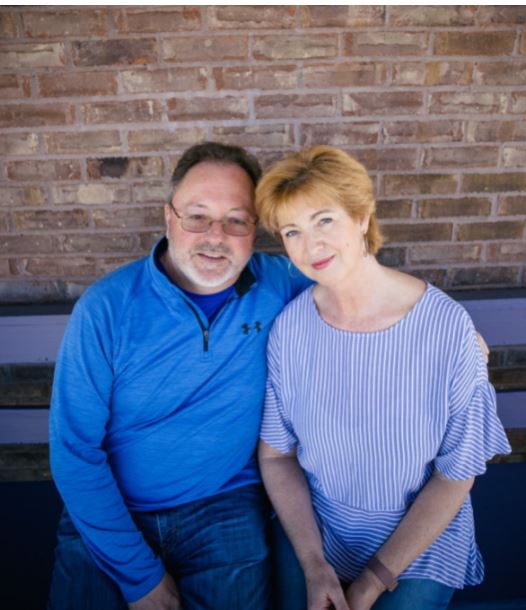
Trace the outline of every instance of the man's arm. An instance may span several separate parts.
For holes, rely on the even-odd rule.
[[[262,477],[270,499],[291,542],[305,574],[307,588],[308,610],[324,610],[333,607],[337,610],[348,610],[338,578],[332,567],[326,561],[323,554],[321,535],[315,520],[308,486],[303,472],[296,458],[295,449],[287,454],[283,454],[261,440],[259,446],[259,461]]]
[[[105,445],[107,427],[110,417],[110,405],[113,388],[112,329],[101,314],[98,318],[80,303],[75,307],[63,340],[55,372],[50,415],[50,460],[54,479],[74,524],[98,566],[118,584],[126,600],[133,601],[145,596],[161,582],[165,568],[149,547],[133,521],[111,470]]]
[[[172,578],[169,574],[165,573],[164,577],[158,585],[144,597],[132,603],[128,604],[130,610],[182,610],[179,594]]]

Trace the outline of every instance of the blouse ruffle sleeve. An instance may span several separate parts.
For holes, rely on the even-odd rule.
[[[465,480],[485,472],[487,461],[497,454],[506,454],[512,451],[501,422],[497,415],[495,390],[489,381],[486,363],[480,347],[477,342],[473,325],[466,313],[466,323],[458,358],[450,385],[449,400],[449,418],[444,436],[434,466],[446,477],[455,480]]]
[[[285,412],[282,394],[280,374],[280,354],[281,342],[276,323],[271,330],[267,347],[267,368],[268,366],[264,409],[260,433],[260,437],[264,442],[283,453],[287,453],[295,447],[298,441],[289,418]]]

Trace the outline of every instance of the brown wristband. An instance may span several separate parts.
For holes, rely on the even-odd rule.
[[[388,591],[392,592],[398,586],[398,582],[396,577],[375,555],[369,559],[367,566],[376,576],[382,583]]]

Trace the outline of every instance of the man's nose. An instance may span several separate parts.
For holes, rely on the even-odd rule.
[[[212,220],[207,231],[207,235],[217,238],[223,238],[225,234],[223,228],[223,220]]]

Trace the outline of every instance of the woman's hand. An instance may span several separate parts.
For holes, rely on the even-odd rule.
[[[335,610],[349,610],[349,606],[347,605],[342,587],[334,570],[326,561],[313,563],[304,569],[307,591],[307,604],[308,610],[327,610],[331,608]]]
[[[367,567],[360,575],[347,589],[345,593],[345,598],[349,606],[350,610],[370,610],[380,595],[385,591],[385,587],[377,577]]]

